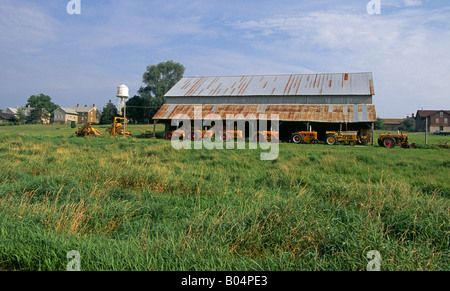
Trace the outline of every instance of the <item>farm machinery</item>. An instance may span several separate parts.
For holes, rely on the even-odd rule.
[[[102,136],[102,133],[98,130],[92,127],[91,126],[92,123],[88,123],[83,126],[79,128],[78,129],[75,133],[76,135],[80,137],[93,136]]]
[[[270,131],[259,131],[253,136],[252,140],[256,142],[262,142],[267,141],[274,142],[279,140],[279,132],[277,131],[272,131],[268,130]]]
[[[120,117],[116,117],[115,116],[114,121],[111,125],[111,128],[109,128],[108,127],[107,132],[111,133],[109,134],[114,136],[118,135],[126,135],[128,136],[132,134],[128,131],[127,130],[127,124],[128,120],[126,118]],[[125,125],[125,126],[122,124],[123,122]]]
[[[293,133],[291,137],[291,141],[296,144],[300,144],[305,142],[309,142],[312,144],[316,144],[320,141],[317,138],[317,132],[313,131],[300,131]]]
[[[243,140],[243,132],[239,130],[229,130],[226,128],[222,128],[224,129],[219,130],[219,135],[220,139],[226,142],[232,139]],[[204,129],[202,130],[195,129],[191,129],[189,138],[193,141],[197,141],[203,138],[207,137],[211,138],[215,138],[215,134],[213,131]],[[165,133],[165,138],[170,141],[173,137],[176,139],[182,139],[186,138],[187,134],[184,130],[180,129],[176,129],[178,130],[169,131]]]
[[[328,145],[334,145],[338,143],[339,142],[343,142],[347,143],[352,146],[353,146],[359,143],[363,144],[366,143],[366,138],[362,138],[358,136],[358,132],[356,131],[326,131],[326,136],[325,140]]]
[[[380,134],[378,138],[378,144],[380,147],[393,148],[398,145],[402,147],[403,148],[415,147],[414,143],[411,147],[408,142],[408,138],[406,134],[401,133],[397,134],[393,134],[385,133],[384,134]]]
[[[218,131],[220,139],[225,142],[232,140],[243,141],[244,139],[244,135],[242,130],[230,129],[224,127]],[[279,131],[268,131],[258,131],[250,137],[250,141],[256,142],[263,141],[275,141],[279,140]],[[193,141],[197,141],[202,139],[206,137],[211,138],[215,138],[215,134],[213,131],[205,129],[201,130],[196,129],[192,129],[190,135],[190,139]],[[167,140],[171,140],[173,136],[176,139],[184,139],[187,134],[184,130],[181,129],[165,132],[165,137]]]

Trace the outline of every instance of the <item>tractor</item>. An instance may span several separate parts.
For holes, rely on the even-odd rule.
[[[222,141],[226,142],[232,139],[234,140],[237,139],[238,141],[243,140],[243,132],[239,130],[229,130],[225,127],[219,131],[219,135]],[[212,130],[208,130],[204,129],[203,130],[191,129],[190,137],[191,141],[198,141],[205,137],[214,138],[216,134]],[[165,133],[165,137],[167,140],[171,140],[173,136],[178,139],[184,139],[186,134],[183,129],[178,129],[171,132],[170,131]]]
[[[403,148],[409,148],[410,146],[408,142],[408,138],[406,134],[401,133],[397,134],[393,134],[385,133],[384,134],[380,134],[378,138],[378,144],[380,147],[393,148],[397,145],[401,146]]]
[[[339,142],[346,142],[350,145],[353,146],[361,142],[358,136],[358,132],[356,131],[327,131],[326,134],[326,143],[329,145],[334,145],[338,143]]]
[[[108,128],[107,131],[108,133],[109,131],[110,135],[116,136],[117,135],[131,135],[131,133],[127,131],[127,119],[125,118],[120,117],[116,117],[115,116],[114,121],[111,125],[111,128]],[[125,130],[124,127],[121,122],[124,122],[125,124]]]
[[[296,144],[300,144],[305,142],[308,141],[312,144],[316,144],[319,142],[317,138],[317,132],[313,131],[300,131],[292,134],[291,139],[292,142]]]
[[[279,139],[279,132],[277,131],[258,131],[258,132],[254,134],[251,140],[255,142],[266,142],[264,141],[277,142]]]

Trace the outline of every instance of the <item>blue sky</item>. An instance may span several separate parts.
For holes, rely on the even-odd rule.
[[[23,106],[30,95],[42,93],[50,95],[55,103],[63,107],[90,104],[95,104],[101,108],[111,99],[115,102],[116,87],[125,82],[130,88],[130,94],[134,95],[142,84],[142,76],[147,66],[170,60],[182,63],[186,68],[185,76],[216,76],[226,75],[357,72],[373,72],[375,85],[374,101],[379,116],[386,118],[404,117],[421,109],[450,109],[448,82],[450,74],[450,5],[448,1],[432,0],[381,0],[381,15],[368,15],[366,7],[370,0],[318,0],[314,1],[286,0],[273,1],[255,0],[167,0],[163,1],[133,0],[81,0],[81,15],[69,15],[66,10],[69,0],[0,0],[0,86],[2,90],[0,108]]]

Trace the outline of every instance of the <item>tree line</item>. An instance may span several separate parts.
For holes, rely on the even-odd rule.
[[[127,112],[127,119],[134,123],[142,123],[151,119],[166,101],[164,96],[183,76],[186,68],[181,64],[171,60],[166,62],[162,62],[156,65],[147,66],[146,71],[143,75],[143,81],[144,86],[141,86],[136,95],[131,98],[126,102]],[[53,113],[59,106],[52,101],[50,96],[41,93],[37,95],[33,95],[29,97],[25,106],[18,108],[16,115],[20,123],[42,123],[45,119],[53,120]],[[109,100],[101,112],[100,124],[106,124],[113,123],[114,117],[124,114],[118,112],[117,107]],[[30,112],[26,111],[30,108]]]

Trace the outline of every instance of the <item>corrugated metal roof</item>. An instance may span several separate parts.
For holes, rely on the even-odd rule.
[[[184,77],[164,96],[169,97],[196,96],[285,96],[318,95],[374,95],[373,77],[371,73],[337,73],[333,74],[281,75],[271,75],[228,77]]]
[[[209,119],[206,115],[213,114],[218,114],[223,120],[227,119],[227,114],[234,115],[234,120],[244,119],[248,119],[249,115],[254,114],[258,119],[260,114],[266,114],[270,120],[272,114],[278,114],[281,121],[308,121],[313,122],[336,123],[376,122],[377,118],[375,105],[352,105],[278,105],[186,105],[181,105],[167,104],[162,106],[153,119],[158,120],[165,120],[176,119],[178,114],[185,114],[191,119]],[[201,107],[201,116],[199,115],[200,110],[195,111],[195,107]],[[242,113],[242,116],[237,116]]]

